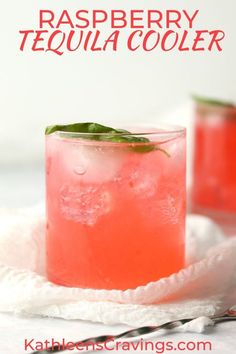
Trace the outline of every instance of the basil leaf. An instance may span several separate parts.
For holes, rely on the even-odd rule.
[[[150,140],[144,137],[139,137],[132,135],[132,133],[126,130],[122,129],[116,129],[102,125],[97,123],[88,122],[86,123],[77,123],[65,125],[54,125],[46,127],[45,132],[46,136],[52,134],[58,131],[76,133],[86,133],[89,135],[81,135],[81,138],[86,139],[101,141],[108,141],[116,143],[128,143],[133,151],[141,153],[148,152],[155,150],[159,150],[165,153],[168,157],[170,156],[165,150],[154,144],[150,144]]]
[[[106,133],[115,132],[117,131],[115,129],[100,124],[87,122],[89,123],[77,123],[65,125],[54,125],[46,127],[45,134],[48,135],[53,133],[57,131],[81,133],[93,133],[91,134]],[[118,133],[120,131],[118,130],[117,130]],[[126,132],[128,131],[123,131]]]
[[[117,143],[130,143],[131,145],[132,150],[138,152],[148,152],[156,149],[157,148],[153,145],[149,144],[144,145],[144,143],[149,143],[150,141],[149,139],[142,137],[129,136],[123,135],[125,136],[119,135],[110,135],[102,137],[103,142],[104,141],[109,141]],[[139,144],[141,145],[137,145],[137,143]]]
[[[232,108],[236,106],[231,102],[224,101],[215,99],[205,98],[207,97],[202,97],[194,95],[193,94],[192,98],[196,103],[208,105],[212,105],[222,107],[227,107]]]
[[[110,141],[118,143],[128,143],[133,144],[135,145],[131,145],[132,150],[136,152],[142,153],[149,152],[154,150],[158,150],[164,152],[169,158],[170,156],[166,150],[160,148],[158,145],[146,144],[144,143],[150,143],[150,140],[144,137],[126,136],[118,136],[112,135],[114,136],[109,136],[103,137],[102,141]]]

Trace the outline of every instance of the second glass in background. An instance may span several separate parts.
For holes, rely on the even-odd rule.
[[[195,136],[193,170],[193,183],[191,199],[192,205],[192,211],[209,216],[221,225],[228,235],[236,233],[236,138],[236,109],[233,105],[206,101],[207,102],[195,102],[195,113],[194,132]]]

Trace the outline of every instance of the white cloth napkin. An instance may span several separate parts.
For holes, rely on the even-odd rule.
[[[45,276],[44,241],[45,234],[44,229],[45,222],[43,214],[36,209],[32,210],[12,211],[4,210],[0,211],[0,311],[18,313],[30,315],[39,315],[69,319],[79,319],[114,324],[120,323],[135,326],[162,324],[167,321],[188,317],[210,316],[221,312],[236,303],[236,238],[226,239],[221,230],[210,220],[201,216],[192,215],[187,217],[187,267],[180,272],[132,290],[121,291],[115,290],[98,290],[70,288],[55,285],[47,281]],[[208,322],[204,320],[196,322],[196,326],[192,325],[191,330],[199,331]]]

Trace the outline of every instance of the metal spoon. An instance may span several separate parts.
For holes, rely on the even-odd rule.
[[[161,329],[173,329],[193,320],[193,318],[184,319],[173,321],[168,322],[164,324],[157,326],[146,326],[133,329],[123,332],[117,335],[103,335],[95,337],[88,338],[74,343],[80,346],[85,345],[88,347],[92,345],[100,343],[100,344],[111,341],[115,341],[121,338],[136,338],[142,335],[150,334],[151,333],[157,331]],[[225,321],[236,320],[236,307],[234,307],[229,309],[221,315],[215,316],[211,316],[209,317],[213,322],[214,325],[221,322]],[[66,348],[62,348],[62,344],[61,346],[56,346],[41,351],[36,351],[30,354],[43,354],[61,352],[68,350]]]

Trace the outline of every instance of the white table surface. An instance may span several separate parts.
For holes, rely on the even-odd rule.
[[[129,328],[126,326],[106,326],[101,324],[78,321],[69,321],[57,319],[30,317],[21,317],[10,314],[0,313],[0,354],[21,354],[30,353],[30,351],[25,351],[24,344],[24,340],[33,338],[37,341],[51,340],[53,338],[60,341],[64,338],[68,341],[75,341],[91,336],[109,333],[118,333]],[[23,206],[29,206],[42,201],[44,194],[44,177],[42,167],[36,166],[29,166],[26,168],[12,169],[7,169],[1,171],[0,180],[0,194],[1,196],[0,207],[8,207],[13,208]],[[216,354],[229,353],[231,354],[236,353],[236,321],[219,324],[205,334],[187,333],[168,333],[155,335],[152,339],[158,341],[166,341],[170,340],[176,343],[179,341],[212,341],[212,353]],[[80,351],[74,350],[67,353],[77,353]],[[186,353],[194,353],[194,351],[184,351]],[[176,353],[184,353],[181,351],[175,350]],[[117,351],[120,353],[126,353],[123,351]],[[141,351],[136,351],[136,353],[141,353]],[[198,351],[198,353],[203,353],[203,351]]]
[[[0,354],[21,354],[30,353],[31,351],[25,351],[24,344],[25,339],[29,340],[42,341],[54,339],[62,342],[63,337],[67,341],[76,341],[93,336],[110,333],[115,334],[127,329],[127,326],[106,326],[101,324],[78,321],[68,321],[59,319],[41,318],[33,317],[29,318],[16,316],[8,314],[0,314]],[[236,322],[225,322],[214,327],[204,334],[192,333],[171,333],[167,332],[153,335],[147,339],[154,341],[173,341],[174,345],[181,341],[194,341],[195,343],[199,341],[209,341],[213,344],[211,352],[215,354],[221,354],[228,353],[232,354],[236,352]],[[73,351],[66,351],[66,353],[80,353],[76,349]],[[115,353],[125,353],[125,351],[120,350]],[[176,353],[183,353],[183,351],[175,350]],[[192,353],[195,351],[187,351],[186,349],[185,353]],[[135,353],[142,353],[140,350]],[[203,353],[203,350],[197,353]],[[145,353],[150,353],[150,351]]]

